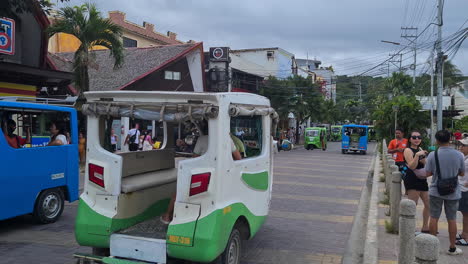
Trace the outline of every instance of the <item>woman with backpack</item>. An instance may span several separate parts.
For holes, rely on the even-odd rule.
[[[416,131],[412,131],[408,140],[410,146],[404,150],[403,155],[404,155],[405,167],[402,172],[407,197],[415,202],[417,206],[419,198],[423,201],[424,206],[423,213],[423,224],[421,232],[425,233],[429,233],[429,201],[428,186],[426,172],[424,168],[426,161],[427,152],[420,147],[422,140],[421,132]]]

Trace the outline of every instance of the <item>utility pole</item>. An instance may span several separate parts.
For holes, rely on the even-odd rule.
[[[360,82],[353,84],[357,86],[358,90],[359,101],[362,102],[362,85],[360,80],[358,81]]]
[[[417,32],[418,28],[416,27],[401,27],[401,30],[403,30],[401,37],[402,37],[413,43],[414,58],[413,63],[411,66],[411,68],[413,71],[413,87],[415,86],[416,76],[416,60],[417,50],[416,46]]]
[[[431,142],[431,146],[434,146],[435,141],[434,138],[434,91],[434,71],[435,73],[434,64],[434,56],[433,52],[434,50],[431,51],[430,61],[430,65],[431,69],[430,68],[431,73],[431,77],[430,82],[431,80],[430,95],[430,120],[430,131],[431,135],[430,136]]]
[[[441,44],[442,36],[442,21],[443,9],[442,0],[438,0],[438,16],[437,14],[438,22],[438,38],[436,43],[437,59],[436,67],[437,73],[437,130],[443,130],[443,112],[442,114],[443,108],[442,103],[443,99],[442,95],[443,91],[443,61],[442,42]]]
[[[392,57],[392,59],[388,61],[393,64],[393,65],[399,69],[399,72],[402,72],[402,55],[401,53],[397,53],[395,54],[390,54],[388,55]]]

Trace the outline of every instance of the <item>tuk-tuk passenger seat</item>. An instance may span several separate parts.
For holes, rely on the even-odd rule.
[[[127,193],[145,189],[177,181],[177,170],[175,167],[175,153],[173,149],[162,149],[158,150],[142,151],[120,153],[118,155],[123,157],[122,166],[122,171],[121,190],[123,193]]]

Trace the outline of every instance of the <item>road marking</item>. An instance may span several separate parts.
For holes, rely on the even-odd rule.
[[[273,196],[274,199],[299,200],[297,201],[312,201],[325,202],[342,204],[353,205],[358,205],[359,201],[357,200],[341,199],[333,198],[318,196],[310,196],[300,195],[282,194],[274,193]]]
[[[75,237],[73,232],[53,232],[49,231],[17,230],[8,232],[0,237],[0,241],[5,242],[13,242],[43,244],[56,246],[69,247],[75,247],[79,245],[75,241]]]
[[[294,161],[301,162],[323,161],[331,162],[330,161],[332,160],[337,160],[348,163],[354,163],[354,165],[356,161],[371,161],[372,159],[351,158],[339,157],[336,159],[336,156],[319,156],[311,157],[307,156],[307,158],[304,158],[304,155],[299,156],[295,155],[291,156],[294,157]],[[275,158],[275,161],[282,162],[286,162],[291,160],[291,158],[289,157],[283,157],[279,158]],[[329,159],[332,158],[334,159]]]
[[[399,263],[395,260],[379,260],[379,264],[396,264]]]
[[[323,184],[301,183],[303,182],[282,181],[274,181],[274,184],[290,185],[297,186],[304,186],[311,187],[326,188],[337,189],[352,190],[362,191],[362,186],[343,186],[339,185]]]
[[[364,169],[368,169],[362,166],[342,165],[344,164],[324,164],[323,162],[329,162],[331,161],[329,160],[325,160],[319,164],[320,167],[340,167],[349,168]],[[283,162],[281,163],[290,164],[295,164],[299,165],[304,166],[304,163],[298,162]],[[314,161],[316,161],[315,159]]]
[[[275,263],[299,263],[322,264],[341,264],[342,260],[342,256],[333,254],[315,253],[310,253],[305,251],[289,250],[280,249],[272,248],[260,248],[256,247],[252,252],[252,254],[248,251],[246,251],[242,259],[250,263],[266,264]]]
[[[307,221],[314,220],[337,223],[352,223],[354,218],[354,216],[332,215],[315,214],[305,213],[290,212],[282,211],[270,210],[268,215],[271,217],[282,218],[298,220],[309,220]]]
[[[347,180],[352,181],[363,182],[367,180],[364,178],[356,178],[346,177],[330,176],[326,176],[307,174],[299,174],[293,173],[295,174],[286,173],[274,172],[274,176],[278,175],[285,176],[301,177],[312,178],[332,179],[341,180]]]
[[[274,170],[277,169],[285,169],[302,170],[310,171],[327,172],[337,172],[337,171],[333,169],[334,170],[322,169],[316,169],[301,167],[279,166],[274,165]],[[362,176],[369,174],[366,172],[352,172],[348,174],[357,175],[364,175]]]

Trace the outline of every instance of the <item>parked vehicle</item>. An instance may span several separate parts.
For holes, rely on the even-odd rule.
[[[368,131],[368,126],[362,125],[357,125],[351,124],[349,125],[344,125],[342,128],[342,153],[345,154],[351,151],[355,153],[358,152],[361,154],[365,155],[367,151],[368,137],[367,139]]]
[[[327,147],[327,129],[324,127],[310,127],[305,129],[304,140],[304,145],[305,149],[309,150],[313,150],[314,148],[321,149],[325,151]]]
[[[57,221],[63,212],[65,200],[72,202],[78,199],[79,166],[78,161],[78,140],[77,117],[76,111],[72,108],[33,103],[15,102],[0,100],[0,119],[2,128],[0,132],[0,152],[2,153],[0,161],[0,184],[3,190],[0,194],[0,220],[31,213],[38,223],[51,223]],[[44,147],[50,141],[48,122],[62,122],[70,134],[70,144]]]
[[[270,134],[277,121],[277,114],[271,107],[268,99],[258,95],[243,93],[209,93],[120,91],[116,92],[86,92],[88,104],[84,106],[88,127],[88,142],[87,167],[83,193],[80,198],[75,231],[77,242],[81,245],[96,248],[95,252],[110,250],[110,256],[89,256],[77,254],[78,257],[99,260],[105,263],[135,263],[148,262],[167,263],[167,257],[199,262],[210,262],[218,258],[224,263],[240,263],[242,239],[252,239],[263,224],[269,211],[273,174],[273,138]],[[107,133],[113,118],[122,119],[133,118],[160,121],[164,124],[164,137],[160,150],[113,153],[104,148],[103,136]],[[197,126],[198,141],[202,142],[201,137],[207,136],[206,154],[191,158],[178,157],[174,151],[174,141],[180,126]],[[242,136],[246,156],[239,160],[234,160],[231,154],[230,133],[239,129],[245,132]],[[167,210],[171,197],[176,194],[172,221],[166,226],[160,220],[160,215]],[[208,127],[205,131],[202,126],[205,122]]]
[[[341,133],[342,127],[341,125],[333,125],[335,126],[331,126],[331,141],[341,141],[342,139]]]

